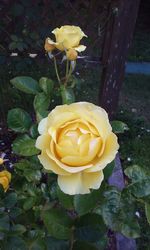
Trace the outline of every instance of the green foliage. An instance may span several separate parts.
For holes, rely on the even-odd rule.
[[[56,209],[51,209],[49,210],[44,210],[42,214],[42,217],[45,225],[47,229],[51,236],[56,238],[59,239],[69,239],[71,236],[72,230],[71,228],[72,222],[71,220],[64,211]]]
[[[91,250],[97,250],[99,249],[95,246],[94,245],[94,244],[89,243],[85,241],[76,241],[73,247],[73,250],[84,250],[82,249]]]
[[[128,126],[126,126],[128,125],[121,121],[112,121],[111,124],[113,132],[117,134],[119,133],[123,133],[127,130],[129,130]]]
[[[74,200],[74,205],[75,209],[80,216],[85,214],[89,212],[93,209],[94,209],[96,205],[97,205],[101,198],[102,190],[103,189],[98,189],[100,190],[95,190],[91,191],[91,193],[90,194],[80,195],[75,195]]]
[[[37,94],[40,90],[40,88],[38,82],[31,77],[25,76],[20,76],[16,77],[9,81],[13,84],[13,86],[16,88],[25,93],[29,94],[33,94],[33,95]]]
[[[134,195],[138,198],[140,198],[150,195],[150,176],[149,178],[143,179],[134,183],[130,185],[129,184],[128,190]]]
[[[127,237],[132,238],[136,238],[140,236],[139,226],[137,221],[135,217],[134,206],[134,201],[128,192],[120,192],[115,188],[110,188],[109,190],[104,193],[105,197],[104,203],[102,204],[101,211],[102,216],[107,226],[111,228],[112,230],[120,232],[126,236]],[[131,219],[129,221],[128,217],[129,218]]]
[[[2,214],[1,212],[0,217],[0,232],[5,232],[9,231],[10,225],[9,220],[9,216],[5,213]]]
[[[115,161],[112,161],[112,162],[108,164],[106,168],[105,167],[103,171],[104,173],[105,179],[108,179],[111,175],[115,166]]]
[[[14,192],[10,193],[7,195],[8,196],[4,198],[5,207],[8,209],[13,208],[11,207],[15,207],[14,206],[17,202],[17,194]]]
[[[16,236],[12,237],[8,237],[8,241],[5,243],[4,250],[21,250],[19,249],[23,250],[27,250],[28,249],[27,246],[26,242],[20,237],[19,236]]]
[[[59,189],[61,188],[57,188],[57,195],[60,202],[64,208],[69,209],[73,209],[74,208],[73,203],[73,196],[68,195],[64,193]]]
[[[107,241],[107,236],[106,238],[107,230],[106,225],[105,225],[101,216],[97,214],[93,213],[89,213],[89,214],[84,215],[77,219],[75,233],[75,237],[77,241],[87,242],[85,243],[87,244],[91,244],[91,243],[100,247],[100,249],[104,249],[106,247]]]
[[[67,250],[69,249],[69,245],[68,241],[63,240],[59,240],[51,237],[47,237],[46,242],[47,250]]]
[[[139,166],[133,165],[134,166],[128,167],[125,171],[126,175],[130,178],[132,179],[132,185],[131,183],[128,187],[128,190],[134,195],[139,198],[141,198],[150,195],[150,171],[146,170],[143,168]]]
[[[54,83],[53,80],[50,79],[45,77],[41,77],[43,78],[40,78],[39,83],[39,85],[42,91],[47,95],[51,95],[54,87]]]
[[[39,182],[42,176],[40,169],[37,165],[36,165],[30,161],[26,160],[21,160],[21,161],[15,164],[15,168],[16,170],[18,175],[20,176],[24,176],[27,180],[29,182]]]
[[[143,168],[141,168],[141,167],[137,165],[132,165],[134,166],[131,166],[125,169],[125,173],[131,180],[132,178],[132,181],[133,183],[139,181],[143,179],[146,179],[148,175],[148,171]]]
[[[31,137],[34,139],[36,139],[38,136],[39,135],[38,130],[38,125],[37,124],[33,124],[30,128],[29,132]]]
[[[145,211],[148,223],[150,224],[150,204],[149,203],[145,203]]]
[[[27,135],[26,134],[24,135],[19,136],[14,140],[13,145],[13,149],[14,153],[15,153],[22,156],[30,156],[35,155],[39,153],[39,151],[36,147],[35,149],[35,142],[36,140],[31,138]]]
[[[48,109],[50,103],[50,99],[48,95],[46,95],[43,93],[39,93],[35,96],[34,101],[34,107],[35,111],[40,113],[40,112]]]
[[[64,104],[70,104],[74,102],[75,102],[75,98],[74,94],[73,89],[69,87],[61,86],[61,90],[62,102]]]
[[[34,107],[34,109],[36,113],[37,120],[38,122],[46,116],[48,116],[46,115],[50,112],[47,111],[49,107],[50,103],[50,96],[46,95],[46,94],[42,92],[40,93],[39,93],[35,96],[33,105]]]
[[[8,113],[7,121],[8,123],[9,128],[10,128],[16,132],[21,133],[28,132],[30,127],[32,123],[31,117],[30,116],[27,112],[22,109],[18,108],[17,108],[10,110]]]

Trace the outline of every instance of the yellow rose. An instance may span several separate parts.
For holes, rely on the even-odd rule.
[[[52,41],[49,37],[48,43],[55,46],[58,49],[62,51],[67,50],[71,48],[73,48],[77,51],[80,52],[84,51],[86,48],[86,46],[82,45],[78,45],[80,44],[80,40],[84,37],[87,37],[84,33],[80,28],[81,27],[75,26],[66,25],[59,28],[54,29],[52,32],[55,36],[56,40],[56,42]]]
[[[9,186],[9,184],[11,180],[11,173],[6,170],[2,171],[0,173],[0,183],[3,187],[6,192]]]
[[[119,147],[116,136],[112,131],[112,129],[108,119],[108,116],[104,109],[88,102],[79,102],[68,105],[64,105],[58,106],[50,112],[50,114],[40,122],[38,129],[41,135],[37,138],[36,145],[41,151],[41,155],[38,156],[41,163],[45,169],[52,171],[58,175],[58,184],[63,192],[71,195],[78,194],[85,194],[90,192],[90,189],[97,189],[99,188],[104,177],[102,170],[114,159]]]

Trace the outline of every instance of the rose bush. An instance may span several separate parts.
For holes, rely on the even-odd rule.
[[[119,147],[116,136],[112,131],[112,129],[108,119],[108,116],[105,110],[93,104],[85,102],[80,102],[67,105],[58,106],[49,114],[47,118],[42,119],[39,125],[39,133],[41,134],[36,141],[36,147],[41,150],[41,155],[39,155],[39,159],[44,168],[58,174],[58,184],[63,192],[72,195],[89,193],[91,188],[95,190],[99,188],[103,179],[103,169],[114,159]]]
[[[56,42],[49,38],[46,39],[46,43],[47,43],[56,47],[57,49],[62,51],[72,49],[70,48],[74,48],[76,51],[81,52],[85,50],[86,48],[86,46],[82,45],[80,45],[80,41],[83,37],[87,37],[83,31],[78,26],[64,25],[66,26],[62,26],[59,28],[54,29],[52,32],[55,36],[56,40]]]
[[[137,238],[140,234],[140,229],[135,213],[137,209],[135,202],[136,198],[144,204],[148,223],[150,219],[150,206],[149,202],[150,190],[150,173],[135,165],[126,169],[125,173],[129,179],[129,185],[122,190],[108,185],[108,179],[111,175],[115,166],[114,159],[119,147],[115,133],[122,133],[128,129],[127,125],[119,121],[109,122],[108,116],[105,110],[91,103],[83,102],[75,103],[74,87],[81,81],[73,75],[75,68],[77,56],[77,47],[82,48],[80,41],[84,34],[79,27],[67,25],[53,31],[56,37],[56,43],[51,41],[47,38],[45,44],[45,49],[49,58],[53,59],[57,81],[46,77],[41,77],[38,81],[28,76],[19,76],[10,80],[14,87],[26,94],[33,95],[33,110],[29,113],[20,108],[14,108],[8,112],[8,128],[15,132],[15,139],[12,144],[13,154],[19,155],[12,171],[13,179],[10,190],[8,186],[12,175],[3,169],[9,169],[5,163],[8,159],[4,159],[4,153],[1,154],[0,163],[2,171],[0,175],[0,183],[4,189],[0,189],[0,248],[5,250],[14,247],[21,249],[37,249],[41,250],[52,249],[105,249],[109,246],[107,238],[109,228],[114,232],[119,232],[130,238]],[[62,62],[66,62],[66,70],[60,70],[61,65],[57,65],[57,57],[62,54]],[[58,98],[62,98],[62,105],[56,107]],[[64,51],[57,52],[56,48]]]

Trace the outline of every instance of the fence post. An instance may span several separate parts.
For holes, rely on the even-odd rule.
[[[100,106],[104,107],[109,114],[109,117],[112,118],[116,111],[118,103],[120,89],[124,78],[125,70],[125,64],[129,47],[131,43],[139,6],[140,0],[113,0],[115,1],[110,1],[108,13],[111,17],[107,24],[105,33],[104,38],[102,53],[102,63],[103,67],[102,69],[101,84],[99,98],[99,102]]]

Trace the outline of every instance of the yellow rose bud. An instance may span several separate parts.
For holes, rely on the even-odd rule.
[[[49,43],[49,40],[51,39],[47,38],[46,39],[44,47],[47,52],[50,52],[55,49],[55,46],[54,45]]]
[[[41,163],[45,169],[52,171],[58,175],[58,184],[63,192],[71,195],[80,194],[85,194],[90,192],[90,189],[98,189],[103,181],[103,169],[114,159],[119,147],[116,136],[112,131],[107,114],[104,109],[91,103],[83,102],[79,102],[68,105],[62,105],[58,106],[49,113],[48,117],[41,120],[38,128],[40,135],[37,139],[35,146],[41,150],[41,154],[38,156]]]
[[[62,51],[72,49],[70,48],[74,48],[76,51],[81,52],[85,50],[86,48],[86,46],[82,45],[80,45],[80,42],[83,37],[87,37],[81,29],[77,26],[65,25],[66,26],[62,26],[59,28],[54,29],[52,32],[55,36],[56,40],[56,42],[52,41],[49,37],[49,43],[55,46],[57,49]]]
[[[4,162],[3,158],[0,158],[0,164],[1,166]]]
[[[67,59],[71,61],[73,61],[77,59],[78,54],[76,50],[74,49],[69,49],[68,51],[67,49],[66,55]]]
[[[0,183],[3,187],[6,192],[9,186],[9,184],[11,180],[11,173],[6,170],[2,171],[0,173]]]

